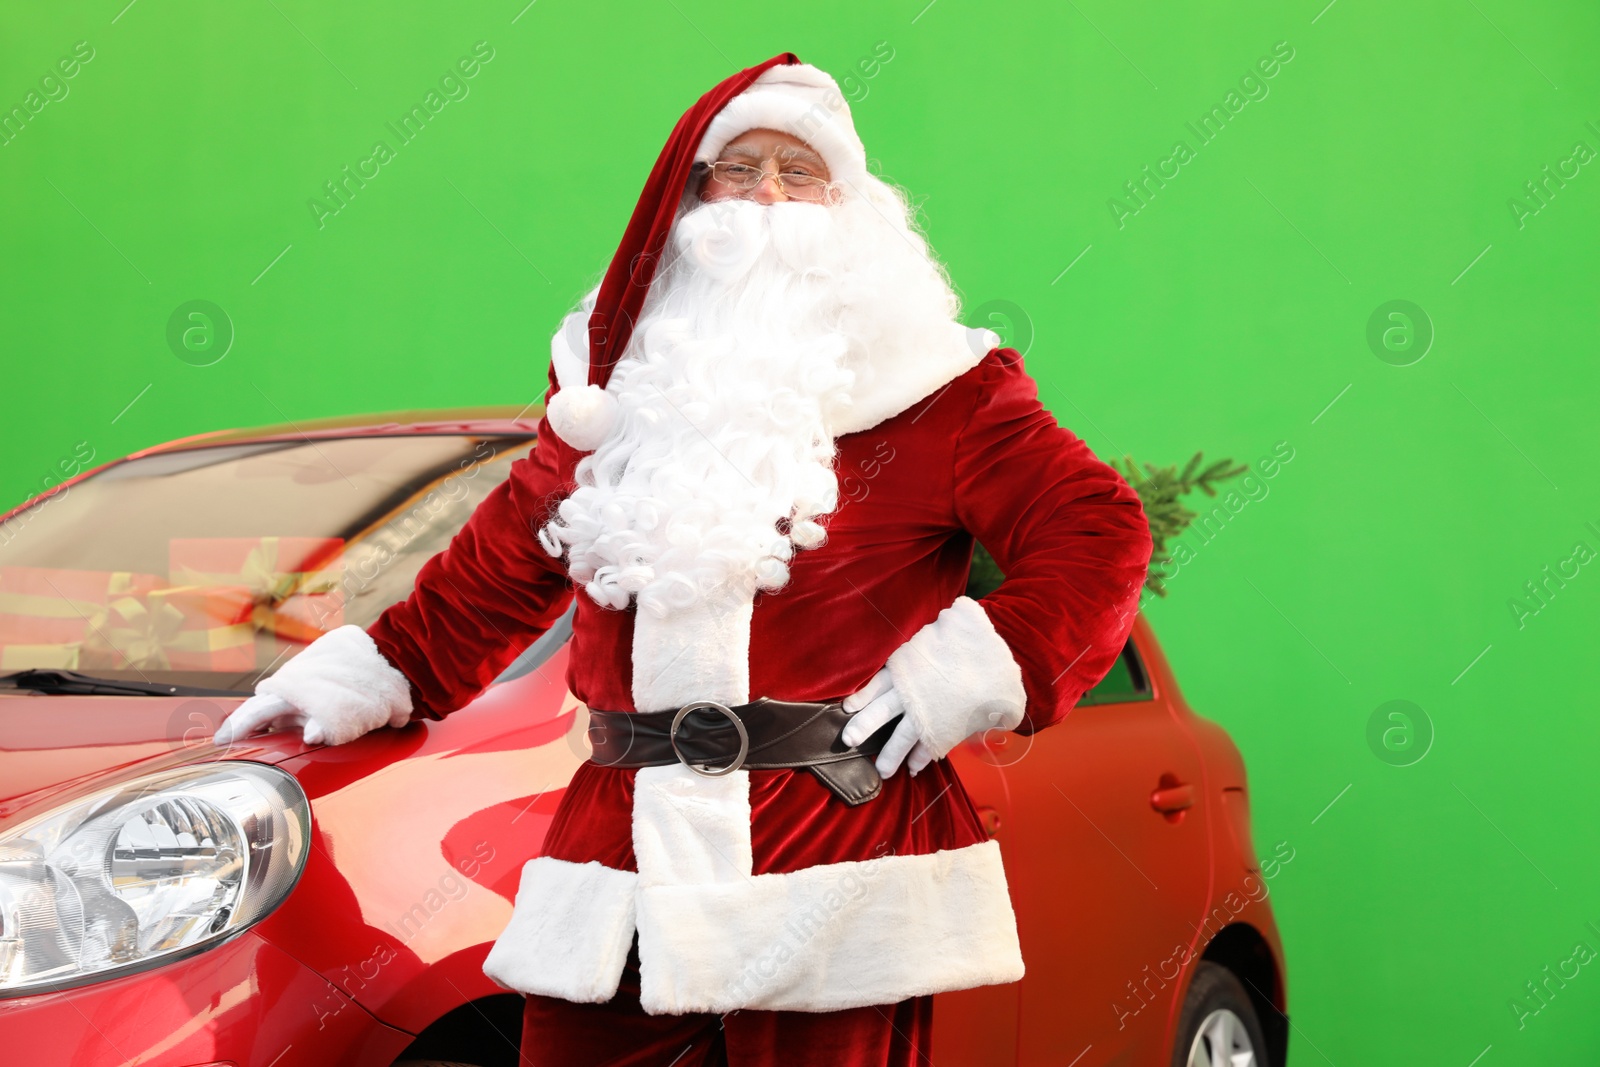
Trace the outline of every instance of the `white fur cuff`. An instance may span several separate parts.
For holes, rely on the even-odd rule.
[[[271,676],[256,684],[256,693],[279,697],[322,725],[324,738],[329,745],[343,744],[384,725],[401,726],[408,724],[413,707],[408,679],[385,658],[369,634],[359,626],[347,624],[321,635]]]
[[[908,712],[921,728],[921,738],[941,758],[969,735],[990,729],[1012,729],[1022,721],[1026,700],[1021,671],[1004,639],[998,634],[984,609],[974,600],[962,595],[888,657],[887,665],[892,681]]]
[[[502,987],[522,993],[536,993],[581,1003],[602,1003],[615,996],[635,930],[635,893],[638,875],[592,862],[578,864],[550,857],[537,857],[525,863],[511,919],[487,955],[482,972]]]

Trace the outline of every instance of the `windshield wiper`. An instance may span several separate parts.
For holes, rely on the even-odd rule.
[[[31,669],[0,676],[0,687],[26,690],[52,695],[120,695],[245,697],[250,694],[234,690],[153,683],[101,678],[69,670],[51,669]]]

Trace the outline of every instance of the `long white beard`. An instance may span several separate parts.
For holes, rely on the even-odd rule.
[[[659,618],[714,597],[725,603],[783,587],[795,549],[819,546],[827,534],[819,521],[838,506],[833,426],[851,403],[851,390],[872,374],[871,351],[884,344],[915,344],[953,319],[958,302],[920,238],[872,203],[857,198],[836,206],[790,202],[766,205],[737,199],[700,204],[679,216],[630,341],[607,386],[618,402],[618,418],[608,437],[576,466],[576,488],[538,535],[549,553],[567,556],[569,574],[598,604],[621,609],[630,601]]]

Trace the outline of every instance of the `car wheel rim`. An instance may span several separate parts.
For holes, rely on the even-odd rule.
[[[1257,1067],[1257,1061],[1248,1031],[1239,1016],[1227,1009],[1218,1009],[1207,1015],[1199,1027],[1188,1054],[1187,1067]]]

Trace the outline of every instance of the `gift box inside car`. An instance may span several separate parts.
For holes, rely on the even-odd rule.
[[[342,568],[342,538],[174,538],[169,541],[172,563],[166,575],[19,566],[0,567],[0,668],[157,671],[244,672],[265,668],[343,622],[342,603],[337,594]]]
[[[167,584],[162,576],[125,571],[106,571],[19,566],[0,566],[0,670],[43,668],[78,669],[105,658],[111,652],[105,636],[114,619],[135,611],[152,591]]]
[[[317,637],[347,622],[366,623],[410,585],[419,567],[527,448],[520,440],[509,445],[454,435],[414,437],[402,448],[370,438],[225,444],[131,458],[40,500],[0,543],[0,671],[73,670],[114,678],[247,691],[256,678],[280,666]]]
[[[209,658],[228,664],[220,669],[248,669],[253,665],[267,668],[344,621],[339,583],[343,572],[343,538],[265,537],[257,538],[174,538],[169,541],[169,579],[208,601],[206,608],[187,615],[213,628],[236,627],[251,640],[237,645],[224,634],[218,644],[183,650],[206,670]]]

